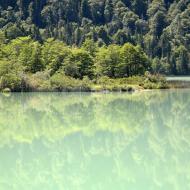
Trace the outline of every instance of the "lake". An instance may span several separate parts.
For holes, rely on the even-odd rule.
[[[0,189],[5,190],[185,190],[190,189],[190,90],[186,89],[180,90],[147,91],[130,94],[122,93],[99,94],[97,93],[92,94],[88,93],[25,93],[21,94],[17,93],[9,95],[0,95]]]
[[[176,76],[178,77],[174,76],[170,76],[172,77],[166,77],[166,81],[169,83],[172,88],[189,88],[190,90],[190,76]]]
[[[169,81],[177,81],[186,82],[190,82],[190,76],[176,76],[178,77],[174,76],[170,76],[172,77],[166,77],[166,80]]]

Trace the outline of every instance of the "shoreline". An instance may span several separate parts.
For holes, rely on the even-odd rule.
[[[27,91],[13,92],[15,91],[11,92],[12,91],[6,92],[0,91],[0,95],[9,95],[19,93],[17,94],[34,93],[65,93],[71,94],[74,93],[84,93],[97,94],[95,93],[102,94],[106,94],[117,93],[126,94],[124,93],[129,94],[133,94],[147,92],[159,91],[178,90],[183,90],[187,89],[186,90],[190,89],[190,87],[188,88],[183,88],[183,87],[181,88],[177,87],[173,88],[169,87],[170,88],[150,89],[134,89],[131,91],[127,91],[117,90],[113,91],[107,90],[95,91],[91,90],[87,91],[86,89],[86,91],[82,90],[84,91],[75,90],[65,91],[67,90],[63,91],[53,90],[50,91],[46,90],[47,91],[43,90],[39,90]]]
[[[100,93],[123,92],[137,92],[154,90],[159,89],[157,90],[168,89],[186,89],[190,88],[190,81],[178,80],[177,79],[173,80],[168,80],[166,75],[166,77],[165,77],[158,75],[150,75],[146,76],[135,76],[127,78],[120,78],[116,79],[105,77],[100,78],[93,81],[94,80],[72,80],[66,83],[63,79],[61,79],[55,83],[51,83],[50,80],[45,80],[35,84],[35,85],[29,83],[23,84],[22,88],[18,88],[17,90],[6,87],[2,89],[1,87],[0,91],[1,93],[20,92],[72,92],[84,92],[95,93],[99,92]]]
[[[98,93],[102,94],[113,93],[133,93],[146,92],[150,92],[156,90],[164,90],[181,89],[185,89],[183,88],[163,88],[157,89],[159,88],[152,89],[136,88],[130,88],[130,89],[112,90],[107,89],[101,90],[78,90],[74,89],[70,90],[39,90],[23,91],[0,91],[0,94],[4,94],[19,93]]]

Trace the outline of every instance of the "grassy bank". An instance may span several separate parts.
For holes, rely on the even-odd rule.
[[[62,73],[58,73],[55,75],[51,77],[48,75],[43,75],[40,73],[36,73],[36,74],[25,76],[22,78],[21,85],[22,83],[21,88],[16,92],[40,92],[38,91],[45,92],[58,92],[56,91],[63,92],[94,92],[113,91],[130,92],[138,90],[149,89],[164,89],[169,87],[166,81],[164,77],[152,75],[144,76],[135,76],[127,78],[121,78],[115,79],[107,77],[101,77],[95,80],[91,80],[87,77],[84,77],[83,80],[75,79],[71,77],[69,77]],[[13,91],[9,88],[1,88],[0,90],[3,92],[10,92]]]

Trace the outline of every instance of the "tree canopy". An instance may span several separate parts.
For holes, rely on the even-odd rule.
[[[41,43],[32,39],[31,37],[19,37],[8,42],[1,42],[0,61],[0,90],[6,87],[16,91],[28,88],[28,86],[34,86],[41,83],[52,81],[55,85],[59,79],[61,83],[68,79],[68,81],[81,80],[88,82],[91,80],[97,80],[102,77],[107,77],[115,79],[129,77],[136,75],[144,75],[145,71],[151,71],[151,62],[140,46],[135,46],[129,43],[124,44],[123,46],[117,45],[111,45],[98,47],[98,43],[94,43],[93,40],[86,40],[81,47],[73,46],[71,47],[60,41],[50,38]],[[176,55],[184,53],[184,48],[177,49]],[[179,59],[179,64],[183,64],[185,56],[183,60]],[[33,79],[34,85],[30,84],[31,79]]]
[[[88,38],[98,43],[99,46],[112,44],[123,45],[129,42],[135,46],[139,46],[145,51],[149,58],[153,59],[154,65],[153,72],[161,72],[167,74],[190,74],[190,4],[189,0],[76,0],[42,0],[38,1],[28,0],[0,0],[0,27],[6,41],[10,41],[18,37],[29,36],[33,39],[39,41],[34,45],[33,52],[28,53],[35,58],[28,63],[28,68],[35,59],[39,59],[39,55],[44,53],[40,48],[40,44],[50,38],[59,40],[69,45],[81,46]],[[38,62],[38,70],[43,68],[43,60]],[[64,59],[64,55],[59,58],[60,62]],[[52,70],[56,71],[60,63]],[[0,36],[0,41],[3,39]],[[161,69],[154,69],[160,67]]]

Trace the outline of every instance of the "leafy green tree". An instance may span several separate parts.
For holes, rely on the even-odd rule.
[[[96,76],[104,76],[113,77],[117,77],[116,69],[118,64],[120,63],[120,46],[115,45],[111,45],[107,47],[101,47],[97,53],[96,58],[95,64],[96,62],[95,69]]]
[[[177,59],[176,64],[176,66],[178,74],[189,74],[189,67],[188,62],[189,64],[189,58],[190,60],[189,55],[187,49],[183,46],[179,46],[175,51],[176,61]]]
[[[51,74],[53,74],[57,71],[63,66],[65,58],[71,53],[68,47],[62,42],[55,40],[51,38],[52,39],[47,39],[43,46],[42,47],[42,62],[45,67],[50,70],[51,70]]]
[[[0,89],[8,88],[12,91],[17,91],[21,90],[22,78],[21,73],[22,75],[22,68],[17,64],[16,63],[5,60],[1,60],[0,63]]]
[[[117,71],[119,76],[122,77],[128,77],[133,75],[137,75],[139,74],[143,75],[146,70],[148,69],[149,65],[148,59],[146,55],[144,53],[140,47],[136,47],[131,44],[127,43],[122,47],[120,52],[121,62],[118,66]]]
[[[43,71],[45,67],[45,66],[42,61],[41,50],[41,46],[38,42],[34,42],[36,43],[33,43],[31,49],[32,49],[30,61],[26,66],[28,71],[34,73],[41,71]]]
[[[20,36],[24,36],[25,34],[24,33],[18,26],[14,25],[10,25],[5,31],[5,35],[7,39],[11,40],[16,38]]]
[[[34,42],[30,37],[21,37],[23,38],[18,38],[12,41],[11,42],[4,50],[5,53],[10,56],[10,58],[16,62],[17,62],[22,66],[26,72],[36,73],[35,72],[43,70],[44,66],[41,60],[41,46],[38,42]]]
[[[85,76],[89,76],[87,77],[92,78],[93,74],[93,60],[91,56],[87,51],[80,49],[72,49],[72,53],[67,57],[64,63],[64,65],[63,67],[66,75],[76,78],[82,79]]]
[[[90,55],[94,57],[96,53],[98,48],[96,43],[92,40],[90,39],[86,39],[84,43],[82,45],[82,49],[83,49],[88,52],[90,53]]]

